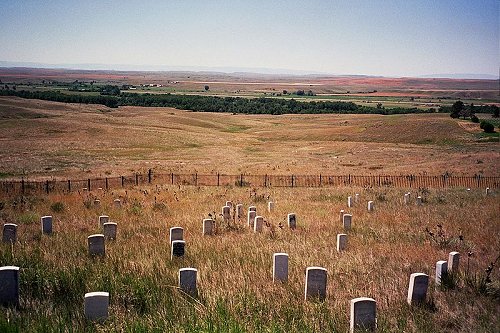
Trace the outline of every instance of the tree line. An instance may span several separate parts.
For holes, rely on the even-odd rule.
[[[22,98],[46,100],[59,102],[93,104],[101,104],[113,108],[121,106],[169,107],[200,112],[216,112],[254,114],[270,114],[274,115],[289,114],[379,114],[386,115],[397,114],[422,113],[451,112],[446,108],[437,109],[433,108],[426,109],[410,108],[385,108],[380,105],[374,107],[358,105],[352,102],[328,101],[317,101],[303,102],[292,99],[258,98],[227,97],[192,95],[154,94],[119,93],[107,86],[99,95],[66,94],[56,91],[0,90],[0,96],[17,96]]]

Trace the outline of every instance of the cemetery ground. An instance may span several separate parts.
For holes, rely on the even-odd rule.
[[[0,249],[0,266],[20,266],[20,307],[1,307],[0,332],[56,331],[207,332],[344,332],[349,331],[349,301],[358,297],[370,297],[376,301],[378,332],[495,332],[500,326],[500,274],[499,270],[500,230],[498,195],[495,191],[486,197],[483,189],[422,190],[389,188],[257,188],[173,186],[161,185],[107,191],[99,190],[47,195],[0,197],[0,221],[19,225],[15,243],[2,243]],[[322,302],[304,301],[305,271],[310,265],[327,269],[326,299]],[[103,232],[98,217],[107,214],[110,221],[118,223],[116,240],[105,240],[105,257],[92,257],[88,255],[87,236]],[[86,320],[84,314],[84,294],[99,291],[109,293],[109,317],[102,323]],[[409,306],[406,300],[411,273],[429,274],[429,286],[424,304]],[[458,272],[438,288],[434,281],[435,263],[446,259],[453,250],[461,254]],[[186,266],[198,269],[197,293],[192,296],[179,290],[178,271]],[[289,255],[288,281],[273,283],[272,268],[273,253],[283,252]],[[171,259],[170,227],[184,227],[185,256]],[[244,205],[244,218],[224,221],[219,214],[227,200]],[[265,221],[262,233],[255,233],[247,226],[246,211],[253,205]],[[216,222],[215,235],[202,236],[202,221],[210,213]],[[43,215],[53,215],[52,235],[42,234],[40,220]],[[339,215],[341,209],[353,216],[351,230],[344,230]],[[336,234],[347,233],[346,251],[336,252]],[[288,228],[286,218],[288,213],[296,213],[296,230]],[[359,193],[358,202],[347,208],[347,197]],[[408,205],[403,204],[404,194],[409,190],[411,199]],[[374,211],[367,212],[367,201],[374,201]],[[423,205],[416,205],[417,194],[422,196]],[[268,213],[268,201],[274,201],[274,209]],[[484,272],[493,261],[494,266],[490,273]],[[113,203],[119,197],[120,207]]]

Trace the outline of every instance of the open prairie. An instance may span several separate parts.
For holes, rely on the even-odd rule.
[[[435,175],[446,173],[471,175],[478,174],[493,176],[499,175],[500,146],[497,138],[485,137],[478,124],[450,118],[447,114],[383,115],[251,115],[192,112],[166,108],[124,107],[113,109],[98,105],[70,104],[5,97],[0,99],[0,171],[3,177],[69,177],[118,175],[144,171],[150,168],[158,172],[181,172],[273,174],[418,174],[425,173]]]

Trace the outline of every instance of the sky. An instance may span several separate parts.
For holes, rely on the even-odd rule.
[[[317,73],[398,76],[412,76],[447,73],[499,74],[500,45],[499,32],[499,0],[306,0],[297,1],[245,0],[146,0],[96,1],[48,0],[42,1],[0,0],[0,61],[54,64],[74,64],[80,68],[93,63],[108,69],[126,68],[163,69],[167,67],[206,68],[268,68]]]

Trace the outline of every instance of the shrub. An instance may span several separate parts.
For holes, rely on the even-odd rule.
[[[474,115],[471,116],[471,121],[475,123],[479,123],[480,122],[478,117]]]
[[[61,202],[54,202],[50,207],[50,209],[54,212],[63,212],[65,208],[63,203]]]
[[[480,129],[481,128],[487,133],[493,133],[494,131],[494,125],[486,121],[482,121],[480,125]]]

